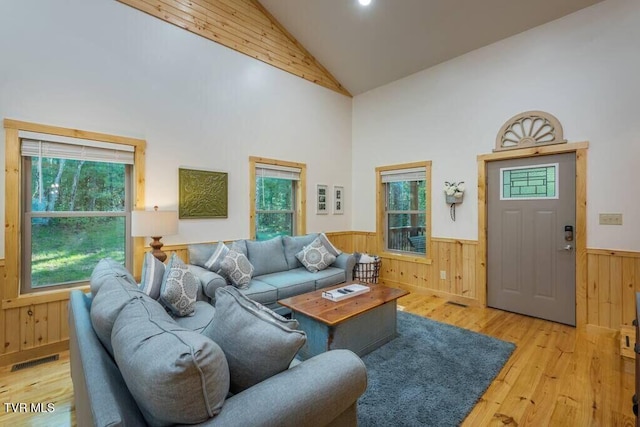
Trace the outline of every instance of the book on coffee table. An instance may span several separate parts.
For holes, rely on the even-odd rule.
[[[367,286],[359,284],[351,284],[346,286],[331,290],[322,292],[322,297],[332,301],[338,301],[353,297],[370,291],[370,288]]]

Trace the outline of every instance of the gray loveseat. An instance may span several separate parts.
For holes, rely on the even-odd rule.
[[[229,375],[221,369],[221,349],[205,332],[225,330],[233,337],[241,329],[247,329],[237,317],[247,311],[247,306],[226,303],[242,295],[232,288],[219,289],[217,293],[219,307],[215,308],[207,302],[198,301],[194,317],[172,318],[159,303],[140,291],[133,278],[123,267],[112,261],[102,260],[95,269],[91,279],[92,294],[75,290],[71,291],[69,311],[71,374],[73,383],[77,424],[81,426],[124,426],[169,425],[161,417],[202,412],[202,401],[211,400],[214,393],[215,406],[204,404],[210,416],[194,424],[217,426],[348,426],[357,424],[357,399],[366,389],[366,370],[361,360],[354,354],[346,350],[330,351],[300,363],[286,361],[284,370],[232,395],[206,388],[229,380]],[[163,414],[149,413],[149,408],[159,408]],[[297,340],[304,332],[291,332]],[[264,353],[258,356],[267,359],[272,355]],[[262,363],[257,363],[255,369],[260,371]]]
[[[301,236],[278,236],[267,241],[244,240],[235,241],[232,243],[245,254],[255,269],[247,289],[240,290],[248,297],[281,314],[287,314],[289,310],[277,304],[278,300],[342,283],[351,281],[356,260],[353,254],[340,253],[333,264],[323,270],[313,273],[307,270],[297,258],[296,254],[318,237],[318,232]],[[192,244],[188,246],[190,271],[200,279],[204,294],[215,302],[215,290],[228,284],[219,274],[204,267],[206,263],[216,249],[217,244]]]

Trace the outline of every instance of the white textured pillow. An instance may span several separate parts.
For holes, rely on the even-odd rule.
[[[326,269],[330,265],[336,260],[336,256],[330,253],[324,245],[319,237],[310,244],[304,247],[296,256],[305,267],[309,271],[313,273]]]
[[[165,272],[165,267],[163,263],[154,256],[151,252],[147,252],[144,256],[142,269],[141,282],[139,288],[147,295],[156,300],[159,298],[163,281],[163,277]]]
[[[343,252],[337,248],[332,244],[328,238],[325,233],[321,233],[318,237],[322,243],[328,251],[328,252],[337,257],[338,256]]]
[[[229,248],[222,242],[219,242],[216,247],[213,253],[207,260],[204,264],[204,267],[213,272],[218,273],[221,267],[221,263],[229,252]]]
[[[246,289],[250,282],[253,274],[254,268],[246,256],[243,254],[231,249],[221,263],[221,270],[225,277],[236,287],[240,289]]]
[[[198,288],[200,285],[199,281],[188,269],[188,268],[174,252],[171,257],[166,267],[160,294],[160,300],[175,316],[184,316],[193,315],[195,308],[197,298]]]

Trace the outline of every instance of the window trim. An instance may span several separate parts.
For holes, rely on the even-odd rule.
[[[133,207],[142,209],[144,205],[145,161],[146,140],[47,125],[20,121],[4,118],[5,138],[5,267],[6,278],[4,286],[0,289],[3,305],[6,300],[20,297],[21,259],[22,255],[20,238],[21,234],[22,166],[22,159],[19,132],[24,131],[35,132],[63,137],[78,138],[94,141],[126,145],[132,147],[134,151],[134,161],[132,173],[132,191],[131,198]],[[133,238],[131,256],[134,274],[140,270],[144,243],[143,238]],[[68,295],[69,288],[44,289],[21,295],[30,298],[47,295],[54,300],[61,294]],[[78,286],[82,288],[87,286]]]
[[[431,225],[431,218],[432,214],[431,203],[432,186],[431,175],[431,161],[422,161],[409,163],[391,165],[376,167],[376,231],[378,247],[381,253],[380,257],[427,264],[432,264]],[[405,254],[396,252],[391,252],[386,249],[385,238],[386,213],[385,209],[386,199],[385,185],[382,181],[382,172],[416,168],[425,168],[425,179],[426,203],[425,218],[426,254],[422,255],[415,253],[409,253]]]
[[[306,164],[302,163],[271,159],[260,157],[250,156],[249,159],[249,194],[250,202],[249,223],[250,239],[256,239],[256,206],[255,202],[256,192],[256,168],[257,164],[263,164],[276,166],[297,168],[300,169],[300,178],[295,188],[295,205],[294,209],[295,221],[295,235],[302,235],[306,234]]]

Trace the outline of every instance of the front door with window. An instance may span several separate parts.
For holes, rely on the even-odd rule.
[[[575,237],[572,231],[575,227],[575,153],[553,155],[488,162],[487,167],[487,293],[488,306],[575,326]]]

